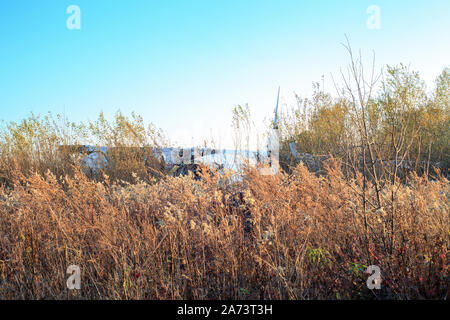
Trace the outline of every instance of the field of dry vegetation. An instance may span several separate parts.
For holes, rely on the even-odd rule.
[[[382,190],[383,208],[362,210],[362,177],[350,181],[343,176],[338,166],[329,163],[327,177],[317,177],[300,164],[290,175],[261,176],[256,170],[249,170],[240,184],[228,185],[215,176],[208,175],[198,182],[190,176],[165,179],[154,184],[138,181],[132,184],[89,180],[81,171],[60,181],[52,174],[24,176],[18,171],[12,182],[13,188],[0,187],[0,297],[26,299],[221,299],[442,299],[448,295],[448,180],[441,178],[432,181],[413,175],[403,184],[396,187],[398,198],[393,213],[389,186]],[[380,266],[382,273],[382,290],[367,290],[364,269],[373,264]],[[80,291],[66,289],[66,268],[72,264],[80,265],[82,272],[82,287]],[[370,184],[367,199],[368,203],[377,202],[374,189]]]
[[[58,152],[58,146],[86,142],[109,146],[133,146],[164,145],[164,136],[153,126],[146,129],[140,116],[125,117],[119,112],[113,122],[108,122],[103,115],[88,125],[71,123],[62,118],[32,116],[19,123],[3,124],[0,142],[0,299],[447,299],[449,290],[449,184],[448,177],[449,97],[450,77],[448,69],[440,76],[435,93],[428,96],[422,91],[415,74],[401,68],[391,69],[382,92],[376,98],[360,93],[369,92],[358,87],[358,72],[354,73],[355,86],[347,86],[348,92],[335,100],[318,91],[312,100],[302,100],[297,111],[280,116],[282,170],[274,176],[262,176],[255,168],[247,167],[239,180],[230,179],[231,173],[204,174],[200,180],[191,175],[175,177],[164,172],[164,165],[155,160],[150,171],[132,154],[111,156],[109,167],[95,175],[85,175],[75,156]],[[296,141],[299,152],[328,155],[320,172],[312,172],[302,163],[295,163],[287,150],[289,141]],[[370,265],[381,267],[382,289],[368,290],[364,271]],[[81,290],[67,290],[67,267],[73,264],[81,267]],[[391,166],[376,165],[378,159]]]

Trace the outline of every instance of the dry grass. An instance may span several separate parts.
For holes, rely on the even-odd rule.
[[[72,176],[56,177],[51,173],[24,176],[20,170],[10,170],[10,185],[0,187],[0,299],[355,299],[442,299],[448,295],[449,212],[448,208],[449,184],[445,177],[432,180],[412,175],[405,184],[396,185],[396,206],[394,214],[389,183],[382,190],[383,208],[370,207],[375,201],[374,187],[368,185],[368,212],[362,212],[361,179],[351,180],[344,178],[337,164],[328,164],[326,177],[316,177],[300,164],[291,175],[262,176],[250,168],[241,182],[230,184],[217,175],[196,182],[191,176],[174,178],[169,177],[152,184],[136,179],[135,183],[120,183],[106,177],[100,182],[88,179],[76,167]],[[382,290],[367,290],[365,266],[372,264],[380,265],[383,282]],[[80,265],[82,274],[82,287],[80,291],[66,289],[66,268],[72,264]]]

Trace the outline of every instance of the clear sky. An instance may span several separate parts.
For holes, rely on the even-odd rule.
[[[325,89],[333,90],[329,75],[339,76],[339,68],[347,66],[348,58],[342,44],[347,34],[354,49],[359,50],[370,60],[372,50],[376,52],[377,65],[405,63],[418,71],[431,87],[433,79],[450,63],[450,0],[418,1],[344,0],[340,1],[262,0],[0,0],[0,120],[19,120],[33,112],[37,114],[60,113],[75,121],[94,120],[102,110],[109,118],[119,109],[126,114],[134,111],[163,129],[176,141],[186,145],[209,137],[211,132],[227,141],[231,124],[231,110],[235,105],[248,103],[257,121],[270,117],[275,104],[277,87],[281,86],[281,105],[290,104],[294,91],[303,97],[311,94],[313,81],[320,81],[325,76]],[[78,5],[81,11],[81,29],[69,30],[65,24],[69,16],[66,12],[68,5]],[[366,11],[371,4],[380,7],[380,30],[368,29],[366,22],[370,15]]]

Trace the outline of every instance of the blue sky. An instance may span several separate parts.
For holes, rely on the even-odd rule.
[[[342,44],[347,33],[353,47],[370,60],[372,50],[376,52],[377,67],[403,62],[419,72],[429,85],[450,61],[450,0],[422,1],[372,1],[356,0],[326,1],[276,0],[114,0],[0,0],[0,120],[19,120],[33,112],[41,115],[48,111],[64,114],[71,120],[79,121],[94,120],[102,110],[110,118],[118,109],[127,114],[134,111],[163,129],[179,144],[189,144],[209,137],[211,133],[228,143],[232,107],[238,104],[249,104],[257,122],[270,116],[275,104],[277,87],[281,85],[281,104],[290,105],[294,91],[303,97],[311,94],[313,81],[318,81],[325,75],[325,89],[333,90],[330,75],[339,76],[339,68],[347,66],[348,58]],[[81,8],[81,30],[68,30],[66,8],[73,4]],[[381,8],[381,30],[369,30],[365,24],[370,15],[365,11],[371,4]]]

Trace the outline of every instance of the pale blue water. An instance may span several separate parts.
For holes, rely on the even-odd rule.
[[[197,153],[194,153],[194,149],[183,149],[182,153],[179,148],[166,148],[158,149],[154,148],[153,150],[156,157],[163,157],[167,165],[170,167],[177,164],[186,163],[192,163],[192,155],[194,155],[194,163],[202,163],[209,166],[214,167],[218,165],[226,169],[231,169],[235,171],[240,171],[245,163],[247,162],[252,165],[256,165],[258,162],[258,151],[238,150],[229,150],[225,149],[221,150],[209,149],[199,149]],[[107,148],[103,147],[85,146],[92,153],[81,160],[81,163],[85,166],[93,170],[98,170],[107,167],[108,161],[104,155],[107,154]],[[266,160],[268,155],[267,151],[259,151],[259,159]]]

